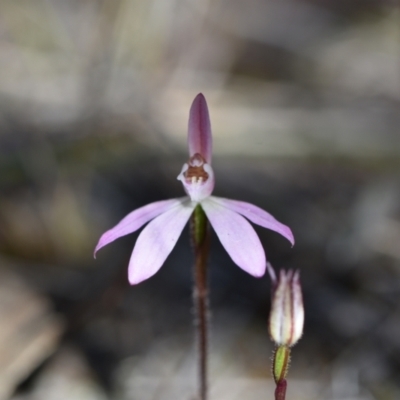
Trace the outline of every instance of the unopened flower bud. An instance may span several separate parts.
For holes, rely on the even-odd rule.
[[[271,310],[269,321],[269,332],[272,339],[278,346],[293,346],[300,338],[303,332],[304,316],[304,312],[301,287],[298,270],[295,272],[291,270],[287,271],[281,270],[280,275],[273,292]]]

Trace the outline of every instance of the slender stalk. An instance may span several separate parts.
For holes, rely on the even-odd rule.
[[[209,226],[207,217],[199,204],[193,214],[191,221],[191,230],[192,238],[195,254],[194,283],[193,297],[196,313],[195,323],[196,327],[198,343],[198,352],[199,356],[198,360],[199,372],[199,400],[207,400],[208,381],[207,383],[208,345],[208,296],[207,273],[207,262],[209,246]]]
[[[283,345],[278,347],[275,351],[273,359],[273,374],[276,385],[275,396],[275,400],[285,400],[287,384],[286,377],[290,360],[290,350],[288,346]]]
[[[278,383],[277,384],[275,392],[275,400],[285,400],[286,396],[287,381],[284,379]]]

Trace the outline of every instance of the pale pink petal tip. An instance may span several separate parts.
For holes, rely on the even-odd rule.
[[[197,153],[201,155],[205,159],[208,164],[211,164],[212,148],[212,140],[211,127],[208,108],[206,100],[203,94],[199,93],[196,97],[191,105],[189,118],[188,133],[188,144],[190,157]]]
[[[214,201],[214,197],[210,197],[202,202],[202,206],[210,222],[223,246],[234,262],[245,271],[255,277],[263,277],[266,267],[266,259],[264,250],[258,237],[254,229],[246,219],[237,213],[228,209]]]
[[[161,267],[167,257],[174,247],[179,237],[195,207],[195,203],[188,200],[165,212],[154,219],[146,226],[140,234],[137,240],[129,263],[128,272],[128,278],[131,285],[137,284],[153,276]]]
[[[139,208],[126,215],[118,224],[103,234],[100,238],[94,252],[94,258],[96,258],[96,253],[103,247],[121,237],[134,232],[151,220],[159,215],[180,204],[183,200],[182,198],[180,199],[173,199],[154,202]]]
[[[254,205],[250,203],[234,200],[222,198],[214,197],[213,198],[214,201],[229,209],[242,215],[249,220],[254,223],[263,227],[274,231],[278,233],[287,239],[291,244],[293,246],[295,242],[293,234],[290,228],[277,220],[269,213],[259,207]]]

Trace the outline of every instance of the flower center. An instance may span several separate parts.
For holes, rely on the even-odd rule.
[[[196,153],[190,158],[188,162],[184,164],[180,173],[177,178],[177,179],[181,181],[187,194],[188,194],[191,200],[195,202],[200,202],[211,195],[215,184],[214,175],[212,168],[200,154]]]
[[[204,158],[198,153],[197,153],[191,157],[188,162],[188,169],[185,171],[184,176],[187,183],[197,183],[206,182],[210,175],[204,170],[204,165],[206,162]]]

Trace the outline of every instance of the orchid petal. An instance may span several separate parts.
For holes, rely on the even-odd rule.
[[[171,199],[162,201],[154,202],[135,210],[122,219],[118,224],[103,234],[99,240],[94,252],[94,256],[96,256],[97,251],[106,245],[121,237],[132,233],[154,218],[176,206],[182,202],[182,199]]]
[[[252,204],[245,202],[234,200],[216,197],[212,197],[214,201],[232,211],[240,214],[248,219],[252,222],[263,227],[274,231],[280,234],[286,238],[294,246],[294,237],[290,228],[276,220],[272,215],[260,208]]]
[[[205,159],[208,164],[211,164],[212,148],[212,139],[210,119],[207,104],[204,95],[200,93],[196,97],[193,102],[190,110],[188,132],[188,137],[189,155],[191,157],[197,153],[201,155]]]
[[[265,273],[266,263],[265,253],[261,243],[255,231],[248,221],[239,214],[219,204],[212,196],[200,203],[223,246],[235,263],[241,268],[250,274],[256,277],[260,277]]]
[[[131,284],[137,284],[147,279],[156,273],[160,268],[171,251],[174,247],[183,229],[191,215],[196,205],[196,204],[187,199],[179,204],[151,221],[140,234],[137,240],[129,263],[128,274],[128,279]]]

